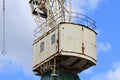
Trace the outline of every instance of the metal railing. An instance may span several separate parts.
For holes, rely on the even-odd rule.
[[[35,39],[39,38],[41,36],[56,26],[60,23],[62,22],[67,22],[79,24],[83,25],[92,29],[95,29],[96,28],[95,21],[88,17],[88,16],[75,12],[70,13],[73,15],[71,17],[70,14],[67,12],[66,11],[64,17],[64,21],[63,21],[63,17],[61,13],[59,12],[60,13],[56,14],[45,22],[38,26],[34,31],[34,35]]]

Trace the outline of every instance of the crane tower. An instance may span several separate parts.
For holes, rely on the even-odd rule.
[[[87,16],[76,12],[72,12],[72,0],[29,0],[30,8],[31,6],[31,11],[36,23],[38,26],[34,31],[34,35],[35,39],[33,45],[34,49],[33,58],[33,71],[35,75],[42,76],[41,80],[80,80],[80,79],[77,74],[90,67],[96,65],[97,60],[96,57],[96,34],[97,34],[94,29],[95,29],[95,21],[94,21],[90,18]]]

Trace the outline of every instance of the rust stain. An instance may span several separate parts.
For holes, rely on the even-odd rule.
[[[84,28],[82,26],[82,53],[83,55],[85,50],[84,43]]]
[[[84,28],[82,26],[82,32]]]
[[[83,55],[85,50],[84,43],[82,43],[82,44],[82,53]]]

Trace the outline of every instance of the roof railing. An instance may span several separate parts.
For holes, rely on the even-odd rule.
[[[73,23],[80,24],[90,28],[94,30],[95,28],[96,30],[96,22],[89,17],[85,15],[75,12],[70,13],[73,15],[71,16],[70,15],[68,12],[65,12],[64,19],[65,17],[65,21],[64,22],[68,22]],[[64,16],[60,15],[60,12],[56,14],[45,22],[38,26],[34,31],[34,35],[35,39],[39,38],[40,37],[50,30],[56,26],[60,23],[64,21],[61,20],[61,18]],[[71,19],[71,20],[68,19],[71,17]]]

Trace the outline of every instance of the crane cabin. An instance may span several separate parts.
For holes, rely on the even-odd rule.
[[[63,71],[68,72],[75,74],[77,74],[90,67],[96,65],[97,60],[96,53],[96,37],[97,33],[95,31],[95,26],[96,28],[95,21],[88,17],[88,16],[81,14],[77,12],[72,12],[72,0],[30,0],[29,2],[31,9],[32,14],[38,26],[34,31],[34,35],[35,39],[33,45],[34,50],[33,55],[33,71],[35,74],[36,75],[40,76],[44,76],[50,73],[51,73],[52,76],[57,76],[57,73],[59,76],[59,73]]]

